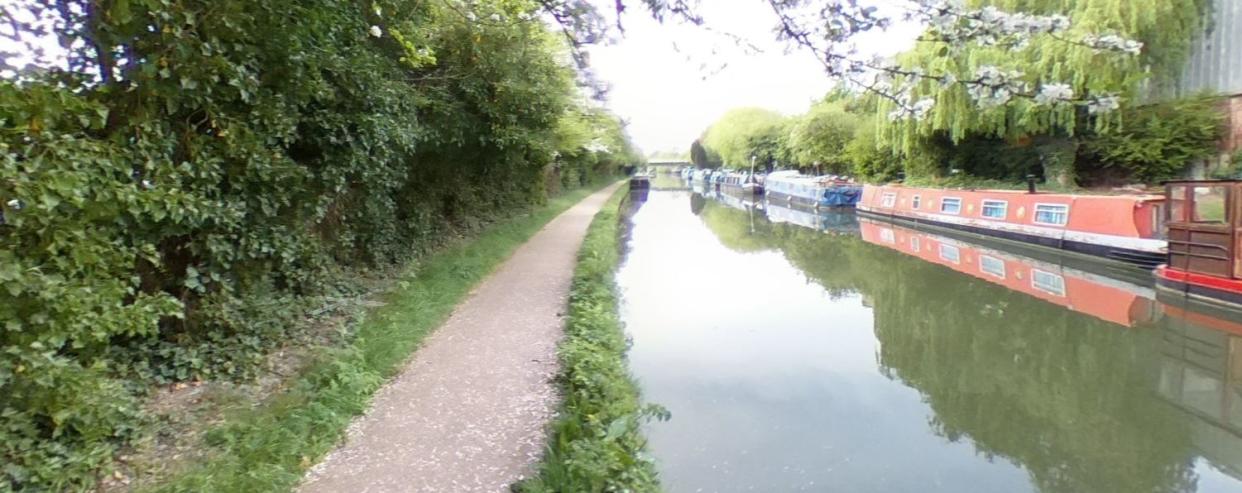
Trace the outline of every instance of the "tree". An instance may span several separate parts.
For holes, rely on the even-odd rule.
[[[711,151],[718,152],[724,165],[739,168],[750,168],[752,155],[761,166],[773,162],[777,153],[777,146],[786,118],[775,111],[754,107],[734,109],[727,112],[706,131],[702,140],[704,145]]]
[[[1034,140],[1048,176],[1068,185],[1073,179],[1078,140],[1074,137],[1085,127],[1104,133],[1120,123],[1112,110],[1138,100],[1145,81],[1155,88],[1167,83],[1171,72],[1180,66],[1191,36],[1199,24],[1204,1],[1158,0],[1137,3],[1125,0],[975,0],[971,5],[983,8],[983,19],[1009,19],[1015,23],[1030,16],[1053,15],[1062,26],[1043,30],[1036,35],[1014,39],[992,34],[977,43],[954,45],[943,40],[962,24],[955,16],[942,17],[948,28],[933,23],[915,49],[896,58],[896,76],[881,83],[907,89],[902,97],[881,100],[880,110],[894,121],[885,128],[884,137],[906,153],[919,143],[942,133],[955,143],[972,136]],[[910,101],[929,102],[924,108],[912,109]]]
[[[709,152],[702,143],[701,139],[697,139],[692,142],[689,153],[691,161],[696,168],[711,168],[719,166],[719,159],[713,159]]]
[[[838,174],[844,174],[851,171],[851,164],[844,152],[846,147],[853,139],[860,122],[860,117],[845,110],[844,102],[839,101],[822,101],[814,104],[808,112],[793,119],[788,131],[787,144],[799,167],[823,166],[823,170]]]

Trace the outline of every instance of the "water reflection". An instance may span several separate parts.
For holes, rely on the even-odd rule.
[[[633,215],[629,254],[617,277],[624,294],[623,317],[635,342],[629,358],[647,399],[669,407],[674,420],[650,426],[651,444],[669,491],[1207,491],[1242,490],[1242,354],[1242,341],[1226,320],[1160,302],[1138,277],[1119,279],[1053,259],[1030,257],[991,246],[856,220],[853,214],[799,210],[708,191],[710,197],[682,192],[651,192],[647,203]]]

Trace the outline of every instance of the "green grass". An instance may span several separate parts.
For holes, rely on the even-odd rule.
[[[325,348],[312,365],[289,384],[286,391],[267,400],[261,407],[227,416],[223,424],[206,433],[206,441],[212,449],[207,460],[155,487],[154,491],[237,492],[287,491],[298,484],[306,470],[334,447],[353,418],[366,410],[373,394],[390,377],[395,375],[426,335],[438,327],[469,291],[517,248],[552,219],[593,191],[585,189],[564,194],[530,213],[490,226],[476,238],[435,253],[407,272],[386,299],[386,304],[372,312],[343,347]]]
[[[558,379],[564,400],[558,417],[552,425],[550,440],[537,476],[517,485],[516,490],[527,493],[630,491],[635,492],[659,491],[659,485],[654,464],[644,453],[646,442],[639,425],[647,418],[667,419],[667,412],[657,406],[641,406],[638,387],[628,373],[625,357],[628,344],[618,313],[618,299],[613,277],[620,258],[618,209],[625,192],[617,193],[595,217],[580,252],[572,288],[565,337],[558,348],[562,369]]]

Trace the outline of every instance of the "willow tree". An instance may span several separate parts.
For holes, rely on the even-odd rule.
[[[884,98],[879,110],[892,118],[882,133],[892,145],[908,153],[922,140],[938,136],[957,142],[974,135],[1031,143],[1038,146],[1046,176],[1067,184],[1073,179],[1079,134],[1084,125],[1104,133],[1122,124],[1112,110],[1119,106],[1139,104],[1156,91],[1170,85],[1187,52],[1189,41],[1199,27],[1204,0],[973,0],[968,3],[984,16],[1011,19],[1003,11],[1047,17],[1053,25],[1037,35],[1018,39],[985,36],[968,45],[947,44],[934,21],[914,49],[897,57],[892,80],[876,83],[909,90],[903,96]],[[960,20],[950,17],[940,21],[954,26]],[[920,118],[907,118],[913,111]]]

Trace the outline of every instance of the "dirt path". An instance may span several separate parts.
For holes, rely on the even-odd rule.
[[[552,381],[557,369],[555,349],[563,329],[561,314],[565,309],[577,253],[592,218],[619,184],[595,193],[554,219],[478,286],[441,327],[429,337],[400,374],[377,393],[369,412],[351,425],[346,442],[308,473],[299,491],[306,493],[329,492],[498,492],[532,472],[532,467],[541,457],[545,441],[545,426],[554,414],[558,399]]]

